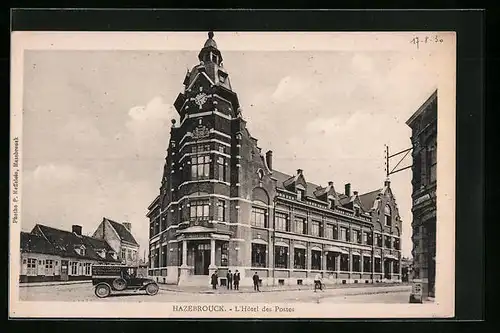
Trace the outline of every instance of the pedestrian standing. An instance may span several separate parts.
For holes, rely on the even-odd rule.
[[[218,281],[218,277],[217,272],[214,272],[211,277],[212,290],[213,289],[217,289]]]
[[[314,281],[314,291],[315,293],[317,289],[323,290],[322,289],[322,287],[321,274],[317,273],[319,274],[316,274]]]
[[[236,270],[233,277],[234,288],[235,290],[239,290],[240,274],[238,270]]]
[[[227,278],[227,289],[232,289],[232,286],[233,276],[231,272],[231,270],[229,270],[226,276]]]
[[[254,291],[260,291],[259,284],[260,281],[259,276],[257,272],[256,271],[253,277]]]

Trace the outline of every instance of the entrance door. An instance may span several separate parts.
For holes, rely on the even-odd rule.
[[[61,260],[61,280],[64,281],[68,281],[68,260]]]
[[[384,260],[384,275],[385,279],[391,279],[391,261],[389,260]]]
[[[195,268],[194,274],[197,275],[208,275],[209,273],[210,257],[210,244],[198,244],[194,252],[195,265],[194,269]]]

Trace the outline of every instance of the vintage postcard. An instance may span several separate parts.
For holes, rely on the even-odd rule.
[[[455,131],[456,37],[454,32],[197,32],[101,32],[13,32],[12,37],[12,66],[10,240],[10,317],[206,318],[441,318],[454,316],[455,243]]]

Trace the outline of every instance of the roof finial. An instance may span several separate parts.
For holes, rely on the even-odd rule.
[[[208,33],[208,37],[209,39],[213,39],[214,35],[213,31],[209,31]]]

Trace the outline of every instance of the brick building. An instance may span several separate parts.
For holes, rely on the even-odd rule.
[[[186,73],[183,83],[185,89],[176,99],[174,105],[180,116],[180,123],[173,121],[159,194],[147,208],[150,222],[150,249],[149,253],[150,273],[160,282],[184,285],[193,284],[208,284],[208,275],[217,270],[220,277],[225,277],[227,270],[241,272],[241,285],[251,284],[251,276],[257,271],[264,285],[295,284],[311,283],[314,275],[321,273],[327,283],[363,283],[401,281],[401,222],[389,179],[382,183],[379,189],[363,194],[351,190],[350,184],[345,184],[343,192],[338,192],[332,181],[322,186],[308,182],[302,170],[287,174],[274,169],[272,151],[263,153],[247,129],[236,93],[232,89],[228,73],[223,66],[223,59],[211,32],[198,57],[200,63]]]
[[[413,279],[422,284],[423,298],[434,297],[436,244],[436,186],[437,150],[437,91],[435,91],[415,113],[408,119],[407,124],[412,130],[411,140],[413,149],[412,155],[413,159],[412,168],[413,177],[412,182],[413,189],[412,194],[413,203],[412,208],[413,219],[412,224],[412,237],[413,247],[412,251],[413,261]]]
[[[139,245],[132,234],[131,223],[127,222],[120,223],[103,217],[103,220],[97,228],[93,235],[94,238],[106,240],[115,252],[119,254],[120,259],[123,264],[128,265],[137,266],[139,263]]]

